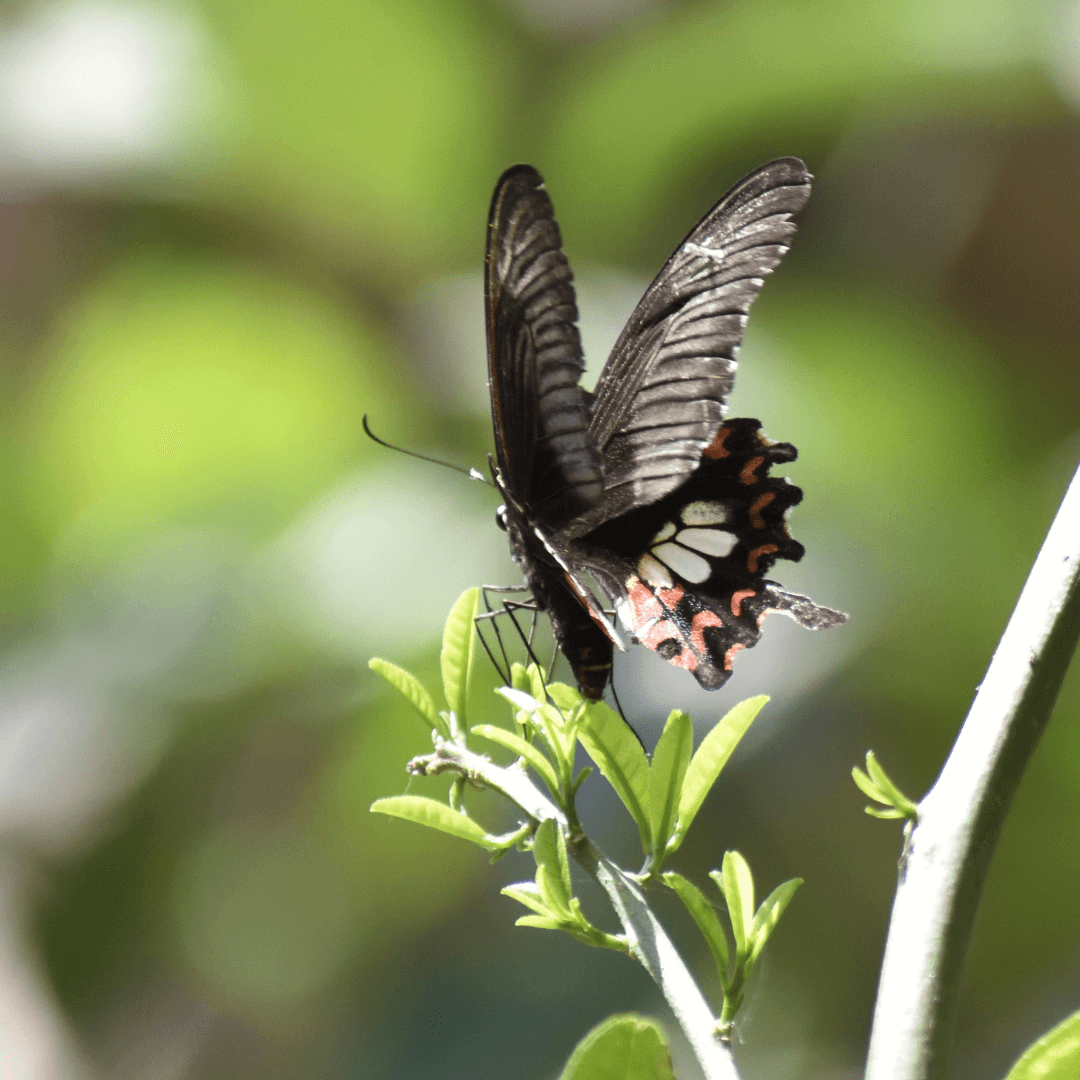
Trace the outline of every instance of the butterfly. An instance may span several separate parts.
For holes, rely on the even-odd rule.
[[[786,530],[786,513],[803,498],[800,488],[770,474],[770,467],[795,460],[793,445],[768,441],[756,419],[723,419],[749,307],[786,251],[795,228],[792,218],[808,201],[811,176],[797,158],[780,158],[757,169],[736,184],[700,221],[670,257],[633,311],[591,393],[579,384],[584,365],[571,272],[543,179],[532,166],[515,165],[496,184],[488,219],[485,283],[489,383],[495,442],[492,476],[503,501],[496,514],[537,608],[549,615],[555,639],[586,697],[598,700],[611,676],[613,649],[625,650],[624,638],[595,590],[605,595],[626,633],[713,690],[727,682],[736,653],[757,643],[765,614],[782,611],[810,630],[836,626],[848,617],[786,590],[764,577],[777,559],[800,560],[805,550]]]

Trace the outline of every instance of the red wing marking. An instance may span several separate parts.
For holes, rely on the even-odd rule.
[[[684,596],[683,588],[677,585],[671,589],[660,589],[655,595],[640,579],[632,578],[628,590],[628,599],[633,614],[635,633],[639,641],[647,647],[654,650],[665,642],[673,640],[679,645],[679,653],[665,658],[672,664],[693,672],[698,667],[699,657],[690,647],[683,632],[671,616],[675,614],[674,607]]]
[[[604,633],[621,651],[625,651],[625,647],[617,636],[613,634],[611,626],[607,619],[596,613],[595,601],[575,580],[569,573],[564,572],[564,577],[574,594],[595,623]]]
[[[724,667],[726,671],[731,671],[734,657],[738,652],[746,647],[743,643],[735,643],[726,651],[724,659]]]
[[[731,603],[731,610],[733,615],[737,618],[741,616],[741,607],[743,600],[747,599],[756,595],[756,590],[752,589],[744,589],[735,591],[732,596]]]
[[[694,615],[691,624],[691,638],[694,648],[703,656],[709,653],[703,637],[705,626],[723,626],[722,620],[713,611],[703,610]]]
[[[765,544],[754,549],[748,554],[747,563],[748,570],[752,573],[758,573],[758,562],[759,558],[765,555],[772,554],[778,550],[778,545],[774,544]]]
[[[656,594],[661,603],[670,609],[673,609],[686,593],[681,585],[676,584],[672,588],[668,589],[659,588]]]
[[[750,459],[739,473],[739,479],[745,485],[752,485],[758,483],[759,479],[754,474],[757,468],[761,466],[765,460],[764,456],[759,455]]]
[[[768,492],[759,497],[751,506],[748,511],[751,522],[754,528],[759,530],[765,528],[765,523],[761,515],[761,511],[776,498],[776,492]]]
[[[725,448],[724,443],[729,438],[732,433],[732,429],[723,425],[717,432],[713,440],[703,451],[703,455],[710,458],[718,459],[730,456],[731,451]]]

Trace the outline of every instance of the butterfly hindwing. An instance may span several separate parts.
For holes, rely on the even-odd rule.
[[[800,560],[805,549],[787,533],[786,514],[802,497],[801,489],[769,473],[772,466],[793,461],[797,453],[790,444],[769,442],[754,419],[731,419],[722,424],[691,477],[673,493],[603,525],[580,541],[583,550],[617,555],[596,573],[610,591],[618,583],[617,607],[621,620],[637,639],[675,665],[689,669],[704,687],[714,689],[728,679],[735,653],[758,642],[762,618],[770,611],[783,611],[811,629],[834,625],[846,617],[782,590],[765,578],[776,559]]]

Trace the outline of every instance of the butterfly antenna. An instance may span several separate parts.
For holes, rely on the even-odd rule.
[[[466,468],[444,460],[400,447],[390,443],[374,434],[369,425],[366,413],[362,418],[362,425],[367,436],[379,445],[415,458],[447,468],[490,486],[494,486],[480,471],[474,468]]]

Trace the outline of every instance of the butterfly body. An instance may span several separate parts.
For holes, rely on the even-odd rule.
[[[772,465],[795,460],[795,447],[765,439],[756,420],[723,420],[748,307],[785,251],[794,227],[789,218],[807,201],[810,175],[796,158],[771,162],[743,180],[707,214],[670,258],[629,319],[591,395],[578,384],[583,365],[572,280],[549,198],[539,174],[528,165],[507,169],[496,188],[489,219],[486,277],[489,371],[496,450],[493,477],[505,500],[500,519],[537,606],[549,614],[556,640],[588,697],[599,698],[610,676],[613,648],[626,648],[593,588],[600,587],[630,635],[713,690],[727,681],[736,652],[757,643],[764,614],[781,610],[809,628],[833,626],[847,617],[788,592],[763,577],[777,558],[800,559],[804,548],[788,534],[784,516],[803,496],[797,487],[768,473]]]

